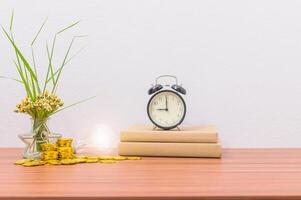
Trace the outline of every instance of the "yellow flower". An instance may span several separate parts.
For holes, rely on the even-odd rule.
[[[48,115],[54,112],[64,105],[63,101],[57,96],[57,95],[49,93],[47,90],[43,93],[38,94],[37,98],[34,102],[28,97],[22,100],[20,104],[16,104],[16,108],[15,112],[20,113],[26,113],[30,115],[39,114]]]

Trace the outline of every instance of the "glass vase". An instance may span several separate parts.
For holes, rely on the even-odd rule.
[[[53,133],[49,131],[47,123],[48,123],[48,118],[41,118],[43,119],[37,118],[32,118],[31,120],[32,124],[30,133],[24,134],[19,135],[19,137],[25,144],[26,145],[24,151],[23,158],[30,159],[40,159],[41,157],[41,145],[45,143],[54,142],[56,142],[57,139],[61,137],[61,134]]]

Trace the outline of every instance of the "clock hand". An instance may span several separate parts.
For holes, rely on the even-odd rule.
[[[167,96],[165,96],[166,109],[167,112],[168,110],[168,103]]]
[[[162,112],[162,110],[166,111],[166,108],[162,109],[158,109],[156,110],[161,110]]]

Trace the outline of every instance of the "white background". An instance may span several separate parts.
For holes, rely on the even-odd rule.
[[[188,125],[207,124],[215,124],[218,128],[222,142],[225,147],[300,147],[301,139],[301,1],[250,0],[221,1],[139,0],[132,1],[116,0],[54,0],[34,1],[0,0],[0,23],[7,29],[11,10],[15,10],[15,38],[21,49],[29,55],[29,44],[43,20],[48,17],[45,31],[37,41],[36,52],[40,74],[44,72],[46,65],[46,55],[45,46],[47,37],[49,42],[55,31],[77,20],[81,20],[80,26],[68,32],[59,39],[56,64],[62,58],[71,36],[81,34],[89,36],[77,41],[73,53],[85,45],[84,50],[65,68],[60,85],[59,94],[67,104],[98,94],[97,98],[52,117],[49,127],[54,131],[76,138],[88,137],[104,126],[114,131],[108,136],[114,138],[113,144],[117,143],[119,130],[136,123],[150,123],[146,114],[146,105],[149,97],[146,92],[158,74],[175,74],[188,92],[186,99],[188,111],[184,124]],[[24,90],[18,83],[8,80],[0,80],[0,146],[22,146],[16,135],[30,129],[28,116],[13,113],[15,104],[25,96]],[[0,39],[0,75],[17,76],[12,61],[14,55],[11,47],[1,32]]]

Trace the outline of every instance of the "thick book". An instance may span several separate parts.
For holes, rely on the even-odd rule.
[[[176,129],[170,130],[165,130],[155,129],[151,126],[143,125],[136,125],[126,130],[121,131],[120,138],[121,142],[169,142],[192,143],[216,143],[218,140],[218,136],[216,128],[212,125],[206,126],[181,127],[180,130]]]
[[[221,157],[222,152],[222,148],[220,143],[163,143],[141,142],[120,142],[119,147],[119,155],[126,156],[145,156],[168,157],[208,157],[217,158]]]

